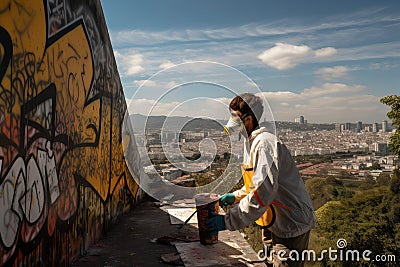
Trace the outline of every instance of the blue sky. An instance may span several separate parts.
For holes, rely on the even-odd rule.
[[[155,115],[161,114],[215,117],[219,119],[228,116],[226,105],[232,96],[231,90],[237,92],[258,92],[252,81],[259,87],[271,108],[274,119],[293,121],[298,115],[304,115],[309,122],[341,122],[350,121],[379,122],[386,117],[388,108],[378,102],[382,96],[399,93],[400,75],[400,1],[295,1],[238,1],[234,0],[214,1],[149,0],[145,1],[109,1],[101,0],[126,97],[132,103],[129,107],[130,112]],[[205,81],[209,83],[193,83],[189,81]]]

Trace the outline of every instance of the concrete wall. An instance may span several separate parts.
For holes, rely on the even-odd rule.
[[[66,266],[76,255],[84,254],[89,245],[99,239],[121,213],[126,212],[142,194],[128,170],[123,157],[121,127],[126,105],[100,2],[95,0],[0,0],[0,265],[41,266]]]

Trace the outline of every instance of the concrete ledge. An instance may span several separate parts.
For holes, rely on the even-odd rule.
[[[218,243],[211,245],[203,246],[200,242],[186,243],[175,243],[175,246],[180,255],[185,267],[194,267],[217,266],[266,266],[263,262],[258,259],[256,254],[243,237],[239,231],[221,231],[219,234],[219,239]]]
[[[156,202],[147,201],[140,204],[130,213],[122,217],[105,236],[102,240],[91,246],[85,255],[73,262],[72,266],[144,266],[169,266],[162,260],[162,256],[173,255],[180,256],[181,259],[170,263],[180,266],[266,266],[262,263],[255,262],[259,259],[239,231],[223,231],[219,233],[219,242],[213,245],[205,246],[200,244],[196,224],[188,224],[183,227],[179,224],[172,224],[167,209],[178,207],[168,206],[161,206]],[[182,203],[181,207],[189,207],[193,204],[186,205]]]

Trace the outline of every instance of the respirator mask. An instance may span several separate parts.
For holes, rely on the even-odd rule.
[[[232,111],[231,114],[231,116],[226,125],[224,126],[224,130],[227,135],[231,137],[238,137],[238,140],[240,140],[242,134],[244,130],[245,132],[245,128],[243,124],[243,123],[239,117],[236,113]]]

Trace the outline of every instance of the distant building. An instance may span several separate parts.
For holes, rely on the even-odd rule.
[[[374,152],[381,156],[386,156],[390,154],[390,149],[389,144],[385,143],[375,143],[373,144],[374,148]]]
[[[362,128],[362,121],[357,121],[357,128],[356,128],[358,133],[361,132]]]
[[[300,116],[297,118],[295,118],[295,123],[301,124],[305,124],[305,120],[304,116],[300,115],[302,116]]]
[[[166,180],[171,181],[181,176],[182,175],[182,171],[180,169],[176,168],[168,168],[166,169],[162,169],[161,171],[162,175]]]
[[[343,125],[345,125],[344,129],[345,127],[345,131],[350,131],[351,129],[351,123],[350,122],[347,122]]]
[[[336,131],[340,132],[341,130],[341,124],[340,123],[336,123],[335,126],[335,131]]]
[[[162,131],[161,134],[162,134],[161,137],[161,141],[164,142],[171,142],[175,140],[177,140],[177,133],[173,132]]]
[[[384,132],[384,133],[388,131],[388,126],[387,128],[388,125],[386,120],[383,120],[382,123],[382,132]]]
[[[376,132],[374,133],[378,132],[378,123],[373,123],[372,128],[372,132]]]

